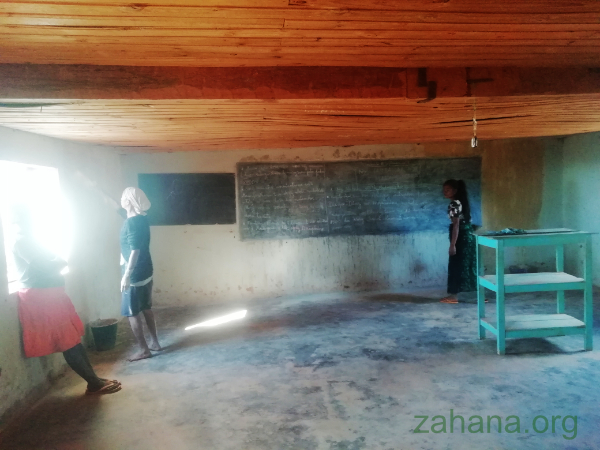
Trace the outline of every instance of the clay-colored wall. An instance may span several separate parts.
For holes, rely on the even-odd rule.
[[[103,147],[82,145],[0,127],[0,159],[58,168],[61,188],[71,206],[75,218],[72,253],[69,262],[70,273],[66,277],[66,289],[85,324],[98,318],[119,317],[120,296],[119,291],[120,274],[118,265],[119,257],[118,233],[122,220],[102,199],[95,191],[89,189],[75,174],[79,172],[97,182],[99,186],[118,198],[123,186],[118,152],[113,149]],[[8,294],[3,239],[0,239],[0,367],[2,371],[0,378],[0,429],[3,417],[7,417],[47,388],[49,380],[63,370],[65,365],[62,355],[57,354],[39,358],[25,359],[22,348],[16,294]]]
[[[560,139],[546,138],[548,139],[516,139],[484,142],[482,146],[483,153],[482,168],[482,203],[484,227],[489,230],[499,230],[509,227],[526,229],[563,227],[562,215],[556,205],[562,205],[562,143]],[[534,267],[538,270],[554,270],[554,249],[549,247],[511,248],[505,250],[507,268],[510,264],[522,264]],[[484,249],[484,260],[487,273],[494,273],[495,255],[492,250]]]
[[[562,187],[564,194],[564,201],[562,205],[562,211],[565,227],[597,233],[600,232],[600,133],[590,133],[566,137],[564,143],[564,171],[562,183]],[[566,269],[575,274],[583,274],[583,252],[579,249],[573,247],[566,250]],[[594,284],[600,284],[600,238],[597,234],[592,237],[593,249],[593,264]]]
[[[185,303],[213,303],[244,300],[254,298],[344,290],[363,290],[407,289],[415,287],[441,286],[445,285],[447,260],[447,235],[445,231],[416,233],[401,235],[336,237],[264,241],[240,241],[237,224],[209,226],[158,226],[152,228],[152,251],[155,264],[155,299],[158,304],[169,305]],[[484,142],[475,150],[467,142],[439,144],[407,144],[380,146],[215,152],[188,152],[149,154],[129,154],[121,157],[128,184],[137,185],[137,173],[199,172],[234,172],[239,161],[275,162],[483,156],[482,172],[484,228],[495,229],[509,226],[533,228],[552,226],[544,217],[549,204],[560,201],[560,190],[547,194],[545,187],[546,173],[560,163],[560,147],[555,139],[527,139]],[[519,263],[526,257],[537,265],[549,258],[544,252],[525,255],[512,252],[507,257],[508,262]]]
[[[482,171],[485,175],[482,181],[482,201],[486,206],[483,212],[484,220],[487,227],[491,229],[502,229],[508,227],[531,229],[537,227],[541,210],[544,185],[544,157],[545,149],[544,140],[532,140],[494,141],[484,143],[485,154],[482,163]]]

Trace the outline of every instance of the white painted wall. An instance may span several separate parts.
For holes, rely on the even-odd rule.
[[[445,285],[447,265],[447,231],[398,235],[320,238],[262,241],[240,241],[237,225],[191,226],[152,226],[151,250],[155,267],[155,302],[160,305],[195,304],[209,304],[265,297],[345,290],[367,290],[404,289]],[[400,145],[216,152],[184,152],[122,155],[122,165],[128,184],[136,186],[138,173],[235,172],[237,163],[247,161],[281,162],[474,156],[484,156],[483,186],[484,190],[484,226],[493,229],[509,226],[533,228],[559,226],[561,218],[548,213],[549,208],[560,202],[560,188],[547,190],[544,182],[546,174],[560,173],[561,153],[560,140],[545,140],[514,140],[483,144],[477,149],[471,149],[468,143],[436,144],[406,144]],[[539,174],[539,183],[526,185],[525,193],[535,190],[537,201],[521,196],[486,219],[485,208],[498,201],[498,196],[520,196],[519,181],[527,178],[527,174],[506,170],[494,171],[501,155],[503,168],[519,167],[526,151],[534,146],[538,149],[535,166],[525,169]],[[544,251],[526,255],[517,253],[507,256],[508,263],[531,262],[535,264],[547,263],[553,254]],[[523,217],[531,217],[526,224],[519,220]],[[486,185],[493,194],[485,195]],[[501,186],[493,191],[494,182]]]
[[[562,184],[564,198],[562,211],[565,227],[593,232],[600,233],[600,133],[590,133],[566,137],[564,141],[564,163]],[[582,274],[583,252],[572,249],[566,252],[566,268],[576,274]],[[594,284],[600,284],[600,237],[596,235],[592,237],[593,247],[593,262]]]
[[[115,149],[79,144],[0,127],[0,160],[5,160],[53,167],[58,168],[61,187],[75,214],[72,256],[69,261],[70,272],[66,278],[66,289],[85,324],[98,318],[119,317],[120,301],[119,284],[120,280],[118,235],[122,219],[105,203],[97,192],[89,189],[75,174],[79,171],[112,195],[118,198],[123,187],[119,155]],[[0,367],[2,371],[0,378],[0,419],[16,410],[47,388],[48,381],[62,370],[65,364],[61,353],[39,358],[26,359],[23,355],[19,325],[16,294],[8,294],[3,243],[0,238]]]

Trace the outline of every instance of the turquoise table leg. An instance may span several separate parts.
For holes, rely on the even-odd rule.
[[[593,348],[593,303],[592,280],[592,261],[591,238],[588,234],[585,245],[585,252],[584,275],[585,280],[584,299],[585,346],[585,351],[591,351]]]
[[[556,246],[556,268],[557,272],[564,272],[564,244],[560,244]],[[563,314],[565,310],[565,298],[564,291],[557,291],[557,314]]]
[[[478,316],[478,335],[479,339],[486,339],[486,330],[481,324],[482,320],[485,316],[485,288],[479,284],[479,277],[483,276],[484,272],[483,267],[482,248],[478,243],[477,245],[477,292]]]
[[[496,302],[496,315],[498,335],[497,338],[497,352],[500,356],[505,354],[505,306],[504,299],[505,301],[504,286],[504,246],[502,241],[499,241],[496,251],[496,283],[497,287]]]

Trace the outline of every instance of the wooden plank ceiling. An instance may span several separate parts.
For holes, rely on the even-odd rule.
[[[59,101],[22,108],[0,108],[0,123],[6,126],[60,138],[97,143],[129,147],[133,151],[221,150],[237,149],[282,148],[411,142],[469,140],[472,134],[472,105],[470,100],[451,98],[422,103],[404,99],[340,99],[300,100],[294,99],[270,101],[256,100],[90,100],[77,102]],[[478,98],[478,137],[483,140],[519,137],[562,135],[598,131],[600,93],[587,95]]]
[[[147,0],[138,3],[128,0],[4,0],[0,4],[1,62],[11,63],[221,67],[256,66],[320,66],[434,67],[517,66],[569,66],[596,65],[600,57],[600,2],[596,0],[509,0],[505,1],[453,0]]]
[[[472,131],[473,108],[476,104],[481,139],[568,134],[600,130],[600,74],[595,68],[600,66],[600,0],[513,0],[509,1],[451,0],[146,0],[142,3],[119,0],[3,0],[0,5],[0,125],[68,139],[157,151],[248,148],[275,148],[469,139]]]

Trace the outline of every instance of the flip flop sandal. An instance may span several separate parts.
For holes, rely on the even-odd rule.
[[[115,393],[121,390],[121,385],[113,382],[111,380],[111,382],[107,384],[101,388],[97,390],[91,391],[88,389],[86,390],[85,395],[97,395],[110,394]]]

